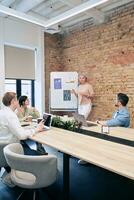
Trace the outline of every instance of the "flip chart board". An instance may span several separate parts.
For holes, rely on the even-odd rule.
[[[76,72],[51,72],[50,77],[50,109],[53,110],[76,110],[77,108],[77,99],[74,94],[71,93],[71,90],[76,88],[78,85],[78,73]]]

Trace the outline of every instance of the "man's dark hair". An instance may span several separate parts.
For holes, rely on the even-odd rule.
[[[26,100],[28,100],[28,97],[24,95],[25,96],[20,96],[19,99],[19,105],[22,106],[23,106]]]
[[[11,105],[11,101],[16,98],[16,93],[14,92],[6,92],[3,97],[2,99],[2,103],[6,106],[10,106]]]
[[[121,106],[126,106],[129,100],[129,98],[126,94],[122,93],[118,93],[117,97],[118,95],[118,101],[123,105]]]

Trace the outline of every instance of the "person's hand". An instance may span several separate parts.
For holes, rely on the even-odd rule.
[[[44,127],[44,120],[42,120],[38,125],[36,129],[35,130],[36,132],[40,132],[43,131]]]
[[[28,116],[25,116],[23,119],[23,121],[28,122]]]
[[[106,121],[101,121],[97,120],[96,123],[102,126],[107,126]]]
[[[100,121],[98,120],[95,122],[98,124],[100,124]]]

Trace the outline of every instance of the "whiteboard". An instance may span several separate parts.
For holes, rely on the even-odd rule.
[[[51,72],[50,77],[50,109],[53,110],[76,110],[77,108],[77,99],[74,94],[71,93],[71,90],[76,88],[78,85],[78,73],[76,72]]]

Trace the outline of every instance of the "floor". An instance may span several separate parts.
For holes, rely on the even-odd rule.
[[[90,164],[84,165],[85,166],[78,165],[78,159],[72,157],[70,160],[70,200],[110,200],[108,199],[115,200],[133,200],[134,198],[134,181],[128,179],[108,171]],[[58,167],[59,171],[57,181],[51,186],[46,189],[40,189],[39,193],[40,199],[41,200],[48,200],[52,199],[57,200],[62,200],[62,153],[50,148],[46,147],[45,147],[49,153],[52,153],[58,156]],[[11,188],[8,187],[1,182],[0,183],[0,200],[16,200],[19,195],[23,190],[22,189],[17,187]],[[27,194],[26,192],[27,197],[29,200],[32,198],[31,193],[32,192],[28,192]],[[32,143],[32,147],[34,148],[34,146]]]

